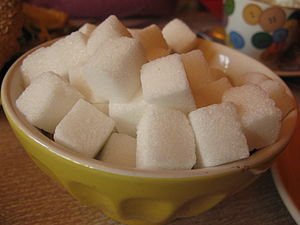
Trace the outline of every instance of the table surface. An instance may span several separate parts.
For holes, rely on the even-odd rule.
[[[108,218],[100,212],[82,205],[42,172],[37,167],[27,155],[16,139],[9,125],[1,107],[0,112],[0,225],[28,225],[41,224],[46,225],[61,224],[84,225],[92,225],[121,224]],[[195,224],[216,225],[220,224],[241,225],[255,224],[266,225],[296,225],[280,198],[273,181],[270,171],[264,174],[248,187],[242,191],[228,198],[210,210],[198,216],[186,219],[177,220],[171,223],[175,225]]]

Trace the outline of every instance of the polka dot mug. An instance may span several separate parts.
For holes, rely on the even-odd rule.
[[[269,62],[274,61],[293,43],[299,39],[300,17],[300,9],[287,8],[269,4],[256,0],[224,0],[224,10],[226,26],[225,30],[226,32],[226,43],[230,46],[247,54],[263,62]]]

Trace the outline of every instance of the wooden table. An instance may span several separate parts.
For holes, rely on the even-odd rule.
[[[0,108],[0,224],[3,225],[66,225],[70,224],[75,225],[109,225],[121,224],[114,221],[105,216],[100,212],[89,208],[83,205],[72,197],[52,180],[39,170],[27,155],[16,139],[4,115],[2,108]],[[292,225],[296,224],[286,209],[279,196],[273,182],[272,177],[270,172],[266,172],[254,183],[247,188],[235,195],[230,197],[212,209],[196,217],[177,220],[171,223],[175,225],[197,224],[212,225],[249,225]]]

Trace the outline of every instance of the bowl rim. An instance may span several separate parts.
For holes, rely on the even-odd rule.
[[[82,155],[56,143],[43,134],[36,128],[27,122],[25,118],[17,109],[14,102],[11,102],[10,87],[14,73],[20,66],[25,57],[37,49],[54,43],[57,39],[55,39],[39,45],[25,53],[15,61],[15,63],[10,67],[5,76],[2,83],[1,93],[2,105],[7,118],[19,129],[29,138],[33,141],[41,145],[46,149],[57,156],[85,167],[112,174],[133,177],[156,178],[179,178],[177,179],[210,176],[215,176],[223,174],[231,173],[250,170],[254,173],[259,173],[264,172],[264,170],[256,171],[255,167],[263,164],[271,160],[281,152],[288,143],[295,129],[297,118],[297,110],[293,109],[284,119],[290,118],[292,123],[290,126],[294,126],[289,131],[284,140],[279,140],[275,143],[259,150],[254,154],[245,159],[213,167],[209,167],[197,169],[185,170],[151,170],[132,168],[116,165],[91,158],[88,158]],[[242,53],[223,45],[206,40],[198,39],[202,43],[213,45],[221,51],[228,51],[251,62],[261,64],[261,66],[266,67],[266,66],[252,58]],[[286,87],[288,91],[292,95],[290,90],[280,78],[278,78]],[[270,74],[277,76],[274,72],[267,68]]]

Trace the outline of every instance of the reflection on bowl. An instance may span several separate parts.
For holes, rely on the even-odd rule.
[[[297,118],[297,111],[295,110],[289,113],[282,122],[282,127],[279,139],[276,143],[256,152],[246,159],[216,167],[181,171],[150,171],[117,166],[92,159],[86,158],[59,145],[46,137],[26,121],[16,108],[15,101],[23,89],[20,71],[22,60],[31,52],[28,52],[15,62],[6,75],[1,90],[3,107],[10,124],[18,139],[34,162],[46,173],[60,184],[76,198],[86,204],[101,210],[107,215],[126,224],[162,224],[177,218],[194,216],[212,207],[229,195],[241,190],[255,180],[259,175],[270,167],[274,160],[286,146],[293,133]],[[240,76],[246,72],[253,71],[262,72],[272,79],[279,80],[287,89],[288,93],[292,95],[290,91],[277,75],[263,65],[251,58],[227,47],[207,41],[199,39],[199,47],[203,52],[211,66],[219,68],[232,76]],[[47,46],[52,42],[41,45]]]

